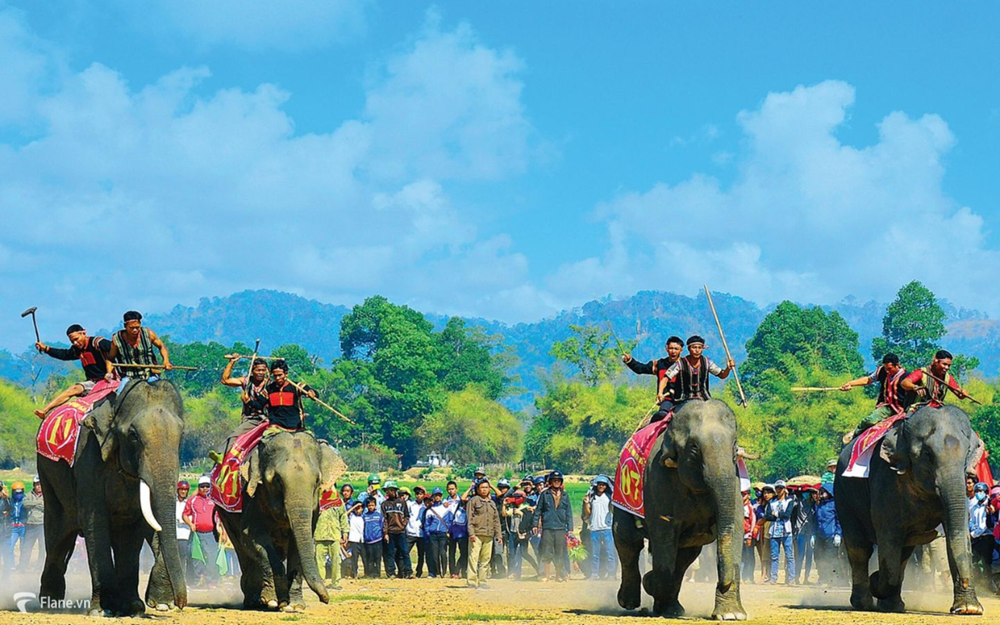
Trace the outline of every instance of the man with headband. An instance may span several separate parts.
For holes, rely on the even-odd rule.
[[[163,361],[162,366],[155,369],[134,368],[130,367],[119,371],[120,377],[126,377],[144,379],[154,376],[159,369],[172,369],[167,347],[155,332],[141,324],[142,316],[138,311],[128,311],[123,315],[124,328],[113,335],[109,359],[116,363],[134,365],[158,365],[157,359],[154,353],[154,348],[159,351]]]
[[[637,362],[629,353],[623,354],[623,361],[630,370],[637,374],[657,375],[657,401],[660,409],[651,417],[651,423],[662,419],[673,409],[674,403],[679,398],[680,390],[678,377],[667,378],[665,374],[671,366],[678,362],[683,348],[683,340],[675,335],[667,339],[666,346],[667,357],[644,363]]]
[[[230,354],[225,357],[229,360],[222,373],[221,382],[224,386],[242,388],[241,398],[242,404],[241,421],[231,433],[227,439],[222,454],[214,451],[209,451],[209,456],[216,462],[220,464],[225,453],[239,436],[252,430],[268,419],[268,397],[266,388],[269,380],[267,364],[265,360],[258,358],[253,361],[249,375],[242,377],[232,377],[232,369],[241,356],[234,354]]]
[[[707,400],[711,398],[709,387],[709,375],[713,375],[721,379],[726,379],[735,367],[735,362],[730,357],[725,368],[720,367],[702,354],[705,346],[702,336],[694,335],[687,339],[688,355],[680,359],[667,370],[660,382],[660,394],[665,391],[668,380],[678,376],[679,396],[675,401],[675,411],[684,402],[692,400]]]
[[[112,346],[111,341],[100,337],[88,337],[85,329],[80,324],[74,324],[68,327],[66,333],[71,345],[68,349],[54,348],[37,341],[35,345],[37,350],[54,358],[65,361],[79,360],[83,368],[86,380],[73,385],[58,395],[42,409],[34,411],[39,418],[44,418],[50,411],[66,402],[73,397],[84,396],[92,390],[97,383],[103,379],[109,379],[114,375],[108,356]]]

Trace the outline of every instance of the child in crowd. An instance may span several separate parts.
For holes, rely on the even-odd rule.
[[[384,526],[384,516],[377,508],[377,501],[375,497],[369,497],[365,502],[366,511],[362,514],[363,524],[363,538],[362,553],[366,578],[379,578],[381,574],[381,561],[383,556]]]

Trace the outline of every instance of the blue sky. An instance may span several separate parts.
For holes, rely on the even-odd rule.
[[[218,0],[0,1],[0,261],[0,347],[23,348],[26,334],[16,314],[37,304],[54,332],[74,321],[94,328],[114,325],[127,308],[155,311],[249,288],[274,288],[348,305],[376,292],[427,311],[529,321],[598,297],[654,288],[692,294],[703,283],[765,304],[783,299],[831,304],[847,296],[888,301],[900,285],[916,277],[956,304],[1000,315],[1000,291],[990,287],[1000,268],[998,181],[1000,12],[995,3],[966,3],[961,12],[937,3],[716,3],[687,6],[657,2],[460,3]]]

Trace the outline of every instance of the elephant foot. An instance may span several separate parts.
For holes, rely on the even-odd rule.
[[[982,615],[984,611],[983,607],[979,601],[975,599],[971,600],[971,601],[963,599],[955,602],[950,610],[950,614],[961,615]]]
[[[626,610],[634,610],[640,607],[641,603],[641,594],[639,584],[632,584],[627,587],[623,582],[618,592],[617,597],[619,605]]]
[[[682,604],[681,604],[676,600],[665,604],[659,612],[660,615],[668,617],[679,617],[685,615],[685,610]]]
[[[879,599],[877,607],[879,611],[884,612],[901,613],[905,612],[905,603],[899,596],[894,598],[886,599]]]
[[[90,608],[88,609],[87,614],[88,617],[99,617],[110,618],[114,616],[110,610],[102,608],[99,604],[96,607],[92,604]]]
[[[875,604],[873,596],[868,588],[860,589],[855,588],[852,592],[850,602],[853,609],[861,611],[875,611]]]
[[[291,603],[285,606],[281,610],[282,612],[293,613],[297,613],[304,612],[306,608],[304,604],[295,602],[297,603]]]
[[[269,609],[274,610],[278,609],[279,605],[278,601],[275,599],[271,599],[266,602],[266,607]]]
[[[729,611],[731,612],[719,613],[713,613],[712,618],[719,621],[745,621],[748,617],[744,611]]]
[[[155,611],[160,612],[170,612],[170,605],[165,603],[158,603],[154,606],[152,606]]]

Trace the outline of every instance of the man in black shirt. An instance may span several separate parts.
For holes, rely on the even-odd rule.
[[[219,454],[214,451],[209,451],[209,456],[217,462],[221,462],[222,456],[232,445],[236,438],[254,429],[268,419],[268,396],[266,388],[269,380],[267,364],[265,360],[258,358],[253,361],[248,375],[244,377],[233,377],[232,372],[234,365],[243,357],[236,354],[226,355],[228,362],[222,373],[221,381],[223,385],[242,389],[241,398],[242,402],[241,421],[227,438],[223,454]]]
[[[99,381],[114,378],[108,355],[111,349],[111,341],[100,337],[88,337],[84,328],[78,324],[72,324],[66,331],[72,347],[66,349],[54,348],[37,341],[35,345],[37,350],[54,358],[65,361],[79,360],[83,368],[86,380],[73,385],[58,395],[42,409],[34,411],[39,418],[44,418],[53,409],[61,405],[73,397],[83,396],[90,392]]]
[[[316,393],[307,385],[297,386],[292,384],[287,378],[288,368],[284,360],[275,360],[271,366],[271,372],[274,380],[266,387],[268,403],[268,417],[271,423],[290,430],[299,430],[304,429],[304,415],[301,403],[301,397],[306,396],[312,399],[316,399]]]

